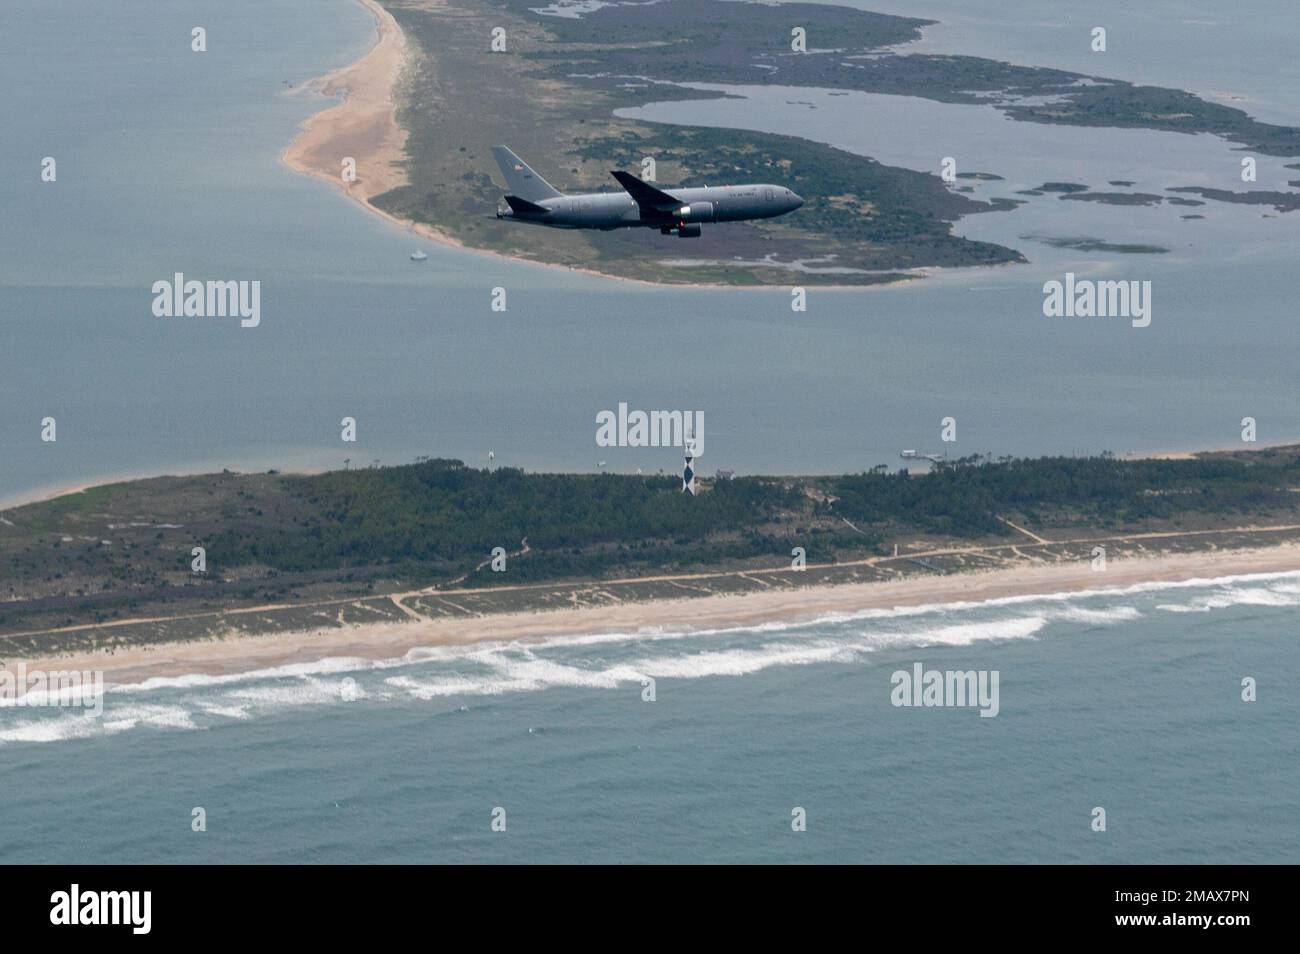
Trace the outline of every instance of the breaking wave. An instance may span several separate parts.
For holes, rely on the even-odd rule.
[[[1279,608],[1300,606],[1300,572],[1136,585],[1120,588],[829,614],[807,621],[707,629],[661,627],[554,638],[535,642],[423,647],[389,660],[337,657],[232,675],[189,674],[106,688],[99,719],[72,708],[0,707],[0,744],[47,742],[119,733],[133,729],[199,730],[289,709],[495,697],[553,689],[608,691],[656,680],[739,678],[786,667],[826,665],[872,665],[871,656],[914,649],[968,650],[983,654],[1000,642],[1035,639],[1048,630],[1061,635],[1135,623],[1151,612],[1197,613],[1241,605]],[[967,654],[960,665],[977,669],[975,657]]]

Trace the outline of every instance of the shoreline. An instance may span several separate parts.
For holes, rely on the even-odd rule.
[[[0,498],[0,514],[26,506],[53,501],[59,498],[113,484],[167,477],[196,477],[220,472],[222,466],[200,464],[193,467],[163,472],[140,472],[100,475],[80,479],[68,484],[50,485],[16,493],[8,497]],[[1217,445],[1192,448],[1168,449],[1151,449],[1116,453],[1117,457],[1126,460],[1184,460],[1207,454],[1226,453],[1243,449],[1240,445]],[[247,469],[240,470],[227,466],[234,474],[254,474],[273,468],[287,476],[311,476],[328,473],[329,469],[287,469],[269,461],[258,465],[243,464]],[[1253,452],[1300,445],[1300,436],[1289,439],[1257,443],[1247,448]],[[763,476],[784,477],[823,476],[822,474],[771,472]],[[533,471],[539,473],[578,473],[578,471]],[[831,471],[825,475],[834,475],[839,472]]]
[[[149,471],[135,471],[96,475],[79,479],[71,483],[48,484],[0,498],[0,514],[35,504],[46,503],[65,497],[112,485],[164,478],[181,478],[205,476],[228,470],[237,475],[257,474],[273,469],[290,476],[316,476],[330,471],[326,469],[309,467],[288,469],[269,461],[255,465],[244,462],[238,466],[246,469],[237,469],[227,464],[198,463],[193,466]]]
[[[771,623],[795,625],[837,614],[1028,597],[1042,598],[1145,584],[1174,584],[1254,574],[1300,572],[1300,545],[1284,544],[1267,548],[1163,555],[1111,562],[1103,572],[1094,572],[1088,562],[1015,567],[982,572],[916,576],[899,580],[810,587],[766,592],[623,603],[611,606],[505,613],[466,618],[386,623],[202,641],[194,641],[8,660],[5,669],[22,663],[37,670],[57,659],[57,670],[101,670],[108,685],[122,685],[189,675],[229,676],[343,657],[376,661],[404,659],[413,649],[458,648],[623,632],[632,638],[649,627],[708,632]]]
[[[281,162],[292,171],[328,182],[368,212],[379,217],[398,228],[445,247],[507,261],[651,287],[724,288],[737,287],[722,284],[660,283],[611,275],[596,270],[535,261],[468,246],[451,235],[426,224],[400,218],[372,204],[371,198],[407,183],[403,169],[407,134],[397,121],[396,86],[411,54],[404,32],[393,17],[377,0],[356,0],[376,19],[376,43],[358,60],[331,73],[310,80],[293,92],[310,91],[323,96],[341,96],[343,101],[311,115],[301,124],[297,135],[281,153]],[[338,168],[342,155],[350,155],[357,161],[358,179],[350,183],[343,179]],[[359,175],[366,167],[380,170],[377,175]]]
[[[405,183],[405,174],[401,169],[407,135],[396,120],[395,88],[410,55],[405,36],[393,17],[375,0],[356,0],[375,18],[375,43],[357,61],[296,87],[290,95],[310,92],[323,97],[339,97],[341,101],[310,115],[300,125],[296,137],[281,151],[281,162],[292,171],[330,182],[363,207],[401,226],[406,224],[368,203],[374,196]],[[349,156],[356,160],[357,178],[350,183],[342,177],[342,157]]]
[[[522,258],[487,249],[474,248],[434,226],[403,219],[373,205],[371,198],[407,183],[403,167],[407,134],[397,120],[396,86],[412,52],[400,25],[377,0],[356,0],[375,18],[377,35],[374,45],[357,61],[325,75],[310,80],[291,91],[342,97],[342,102],[313,114],[301,123],[298,133],[281,154],[281,163],[294,172],[331,183],[363,209],[406,231],[439,245],[508,262],[556,270],[653,289],[774,290],[796,286],[799,275],[792,271],[790,284],[749,285],[683,281],[661,282],[616,275],[592,269]],[[931,276],[942,269],[926,267],[892,270],[910,273],[896,281],[866,284],[832,284],[808,286],[819,291],[870,291],[901,287]],[[350,184],[342,179],[339,162],[345,154],[357,160],[358,179]],[[960,270],[997,268],[1003,265],[973,265],[951,268],[953,274]],[[368,179],[359,174],[364,167],[380,170]]]

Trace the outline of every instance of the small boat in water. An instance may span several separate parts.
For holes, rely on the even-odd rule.
[[[421,250],[417,250],[411,253],[410,258],[413,261],[419,262],[427,260],[428,257],[426,253]]]

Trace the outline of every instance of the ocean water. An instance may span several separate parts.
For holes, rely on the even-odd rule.
[[[1294,374],[1295,217],[1211,204],[1195,224],[1152,210],[1045,201],[960,222],[961,234],[1013,243],[1033,259],[1025,268],[951,272],[905,288],[811,293],[808,313],[791,314],[788,291],[648,289],[426,245],[429,261],[411,264],[412,237],[277,162],[297,123],[324,104],[288,88],[354,59],[368,46],[370,18],[350,0],[155,4],[14,0],[0,36],[0,162],[16,173],[0,178],[0,501],[109,476],[215,468],[318,467],[437,454],[542,469],[675,469],[676,456],[594,446],[594,413],[618,404],[707,411],[706,465],[764,472],[843,471],[895,460],[899,448],[937,444],[940,417],[959,418],[958,452],[1035,453],[1232,445],[1244,415],[1257,417],[1261,441],[1300,437]],[[415,655],[378,665],[347,659],[222,680],[193,677],[108,692],[101,720],[63,709],[0,708],[0,861],[760,861],[1275,862],[1297,858],[1297,576],[1286,575],[882,613],[711,633],[661,631],[649,613],[640,632]],[[1230,180],[1238,155],[1216,140],[1133,132],[996,126],[987,108],[750,90],[729,121],[759,129],[772,122],[900,164],[930,170],[941,143],[968,169],[1007,175],[980,196],[1051,180],[1136,178],[1145,191]],[[1161,40],[1140,57],[1113,26],[1109,59],[1060,62],[1052,47],[1074,5],[1036,0],[1033,17],[937,0],[899,11],[954,20],[929,31],[922,46],[1053,65],[1249,97],[1249,109],[1269,121],[1300,122],[1294,59],[1278,42],[1293,7],[1249,0],[1227,14],[1166,16],[1106,0],[1106,19]],[[1153,325],[1051,323],[1041,316],[1041,282],[1065,271],[1154,281]],[[174,274],[262,280],[262,327],[160,321],[150,316],[151,282]],[[889,675],[920,661],[929,669],[998,670],[1001,712],[893,707]],[[1069,253],[1021,236],[1084,233],[1109,241],[1162,241],[1167,257]],[[717,105],[698,101],[655,118],[718,122]],[[337,421],[358,418],[360,446],[342,451]],[[189,29],[207,26],[209,53],[189,53]],[[58,158],[58,184],[39,183],[39,159]],[[509,312],[488,311],[494,285],[509,289]],[[57,417],[58,443],[39,442],[39,420]],[[1240,701],[1245,676],[1259,679],[1259,702]],[[208,832],[190,832],[192,808],[207,809]],[[807,809],[808,831],[789,830],[793,807]],[[1089,830],[1095,806],[1107,809],[1108,832]],[[507,810],[507,832],[490,831],[492,808]],[[656,701],[642,702],[644,676],[655,678]]]
[[[1291,683],[1300,655],[1295,629],[1300,574],[1289,573],[850,614],[802,624],[687,633],[655,629],[523,644],[418,651],[387,663],[338,660],[235,678],[185,677],[107,693],[102,719],[57,709],[0,710],[0,861],[79,862],[773,862],[1293,863],[1300,852],[1300,699]],[[891,675],[920,663],[927,669],[998,671],[998,714],[981,718],[976,708],[908,708],[891,705]],[[1258,702],[1241,701],[1244,677],[1258,680]],[[206,809],[207,832],[189,830],[195,807]],[[791,811],[806,809],[807,831],[792,831]],[[1106,809],[1107,831],[1090,829],[1096,807]],[[496,808],[505,809],[506,831],[490,830]],[[654,678],[655,701],[642,701],[646,676]]]
[[[1275,268],[1291,260],[1300,237],[1300,215],[1276,213],[1272,207],[1207,201],[1197,206],[1162,204],[1139,206],[1062,199],[1058,194],[1024,195],[1049,181],[1079,183],[1096,193],[1161,195],[1166,188],[1197,187],[1241,191],[1241,146],[1211,135],[1064,126],[1014,121],[992,106],[951,105],[914,97],[816,89],[686,83],[681,85],[725,94],[727,98],[657,103],[619,111],[619,115],[655,121],[783,133],[795,127],[813,139],[893,165],[938,174],[943,157],[955,159],[957,171],[995,173],[1000,181],[960,180],[975,200],[1005,199],[1023,203],[1013,211],[970,215],[956,223],[955,234],[1018,248],[1030,259],[1029,265],[978,272],[958,270],[940,275],[937,280],[1003,294],[1031,284],[1028,275],[1043,280],[1070,269],[1119,278],[1132,274],[1149,278],[1161,295],[1161,311],[1170,321],[1185,322],[1198,313],[1181,300],[1166,300],[1189,270],[1209,265],[1218,275],[1230,262],[1235,269],[1260,264]],[[1297,176],[1296,158],[1257,156],[1255,189],[1286,193]],[[1161,254],[1095,253],[1054,246],[1047,240],[1082,236],[1118,243],[1154,245],[1168,250]],[[1195,344],[1204,331],[1181,326],[1180,336]],[[1132,182],[1132,187],[1115,187],[1110,181]],[[1188,213],[1203,217],[1196,222],[1183,219]],[[1008,295],[993,299],[1007,308]],[[1201,202],[1195,193],[1176,196]]]
[[[749,472],[843,472],[896,461],[900,448],[937,449],[941,418],[958,419],[956,453],[1035,454],[1232,446],[1243,416],[1256,417],[1260,441],[1300,439],[1300,409],[1294,400],[1293,274],[1300,216],[1212,203],[1204,221],[1184,222],[1170,209],[1113,208],[1043,198],[1010,213],[969,216],[958,231],[1024,248],[1031,266],[948,272],[905,288],[812,292],[807,313],[792,313],[788,288],[748,291],[642,287],[436,247],[360,210],[327,184],[293,174],[277,161],[299,122],[325,103],[290,88],[357,57],[370,40],[370,19],[352,0],[286,0],[269,12],[251,0],[208,6],[127,2],[88,8],[65,1],[20,0],[0,39],[0,75],[15,94],[0,101],[0,160],[19,173],[0,179],[0,333],[5,412],[0,418],[0,502],[102,478],[217,469],[307,468],[438,455],[542,469],[676,470],[676,453],[595,446],[595,414],[625,401],[632,407],[697,409],[708,416],[703,466]],[[723,122],[804,134],[924,170],[951,153],[962,170],[1003,174],[981,196],[1050,180],[1136,178],[1148,192],[1184,182],[1232,187],[1239,155],[1217,140],[1136,131],[1080,130],[1004,122],[988,107],[946,107],[921,100],[769,91],[740,104],[688,103],[646,110],[662,120]],[[1069,270],[1083,276],[1153,281],[1152,326],[1043,318],[1042,283]],[[180,271],[191,277],[262,281],[261,327],[153,318],[151,284]],[[1061,252],[1028,235],[1167,243],[1168,256]],[[1223,57],[1257,72],[1261,54],[1245,34],[1225,33]],[[646,237],[658,254],[689,255],[689,243]],[[338,437],[344,415],[358,419],[358,443],[345,450]],[[57,184],[39,182],[39,160],[50,154],[60,162]],[[210,51],[190,53],[189,29],[203,19]],[[1170,20],[1171,48],[1200,26]],[[493,287],[508,289],[508,312],[489,310]],[[58,442],[40,441],[40,420],[57,419]],[[1260,184],[1279,185],[1277,163],[1262,161]],[[1294,94],[1273,103],[1300,123]],[[422,265],[407,259],[416,245],[430,253]],[[815,101],[819,109],[784,105],[783,98]]]
[[[924,39],[910,49],[921,52],[978,56],[1026,65],[1052,68],[1192,91],[1200,96],[1243,109],[1262,121],[1291,126],[1300,97],[1300,67],[1292,53],[1292,38],[1300,24],[1300,11],[1288,0],[1244,0],[1227,8],[1181,0],[1151,0],[1142,4],[1118,0],[1093,0],[1085,6],[1065,0],[1018,0],[1014,5],[996,0],[826,0],[839,5],[940,21],[924,31]],[[1091,30],[1099,26],[1107,30],[1107,51],[1100,53],[1090,50]]]

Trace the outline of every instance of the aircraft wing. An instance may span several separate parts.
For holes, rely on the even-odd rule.
[[[621,185],[644,211],[660,214],[671,213],[682,207],[685,203],[675,197],[652,186],[632,175],[622,171],[612,171],[611,173]]]

